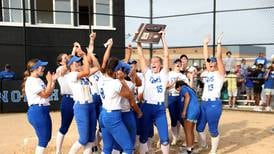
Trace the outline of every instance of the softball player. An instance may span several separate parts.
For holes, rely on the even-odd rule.
[[[81,49],[80,44],[74,44],[77,49],[77,54],[82,57],[73,56],[70,59],[67,64],[71,72],[67,74],[67,81],[71,90],[72,90],[73,98],[75,103],[73,108],[74,110],[74,114],[78,130],[79,136],[79,140],[74,143],[71,148],[69,152],[71,154],[75,154],[82,147],[84,147],[84,153],[91,153],[92,148],[95,137],[96,125],[96,118],[95,105],[93,102],[90,87],[90,83],[87,77],[91,74],[90,67],[88,58],[85,53]],[[83,58],[83,65],[82,68],[80,64],[81,60],[81,57]]]
[[[168,107],[170,116],[171,124],[172,139],[173,138],[171,145],[176,145],[177,141],[177,137],[179,136],[180,124],[180,112],[179,108],[181,105],[180,106],[179,94],[177,90],[175,89],[175,85],[176,81],[184,80],[187,84],[188,82],[188,80],[186,76],[180,72],[181,64],[182,66],[181,61],[180,59],[176,59],[174,62],[174,66],[173,71],[170,71],[168,75],[168,82],[167,86],[168,92]]]
[[[61,126],[57,134],[56,141],[56,154],[61,154],[62,145],[63,143],[64,137],[68,130],[72,121],[74,115],[73,112],[73,108],[74,102],[72,96],[72,92],[67,82],[66,75],[68,72],[66,66],[68,55],[64,53],[61,53],[57,58],[57,64],[60,66],[56,69],[56,73],[60,75],[57,80],[59,84],[62,97],[60,109],[61,113]]]
[[[104,76],[101,76],[98,82],[98,86],[103,105],[102,106],[102,110],[99,119],[102,130],[103,144],[104,142],[103,149],[103,153],[108,154],[112,153],[113,145],[114,141],[118,143],[121,147],[123,151],[123,153],[130,154],[132,153],[134,148],[134,144],[131,139],[130,135],[122,119],[121,110],[122,109],[121,105],[121,101],[122,97],[127,98],[130,104],[134,111],[138,113],[139,117],[142,116],[142,113],[136,104],[134,98],[133,93],[129,89],[125,82],[126,81],[115,79],[117,75],[117,71],[123,67],[123,63],[116,58],[110,58],[106,66]]]
[[[218,38],[218,42],[217,49],[216,58],[214,57],[208,58],[208,44],[210,40],[209,35],[204,41],[204,48],[203,52],[206,63],[206,70],[200,75],[203,79],[204,84],[204,88],[202,96],[201,113],[199,119],[197,123],[197,130],[199,135],[201,148],[207,147],[206,142],[206,136],[204,132],[205,127],[208,122],[209,129],[211,136],[211,149],[210,154],[216,154],[217,149],[219,141],[219,133],[218,128],[219,120],[221,116],[222,112],[222,102],[220,99],[220,93],[224,80],[225,72],[224,65],[222,60],[221,45],[221,40],[224,34],[220,34]]]
[[[137,49],[141,65],[141,69],[144,74],[144,103],[141,108],[144,115],[141,120],[140,141],[140,151],[139,149],[140,154],[144,154],[148,150],[147,143],[150,127],[155,122],[159,134],[161,145],[161,149],[164,154],[169,153],[169,148],[168,127],[167,123],[166,112],[164,103],[165,97],[165,92],[168,80],[168,61],[169,57],[167,44],[165,38],[165,33],[161,31],[162,35],[161,39],[163,44],[164,52],[164,56],[163,67],[161,71],[162,59],[159,57],[153,57],[151,60],[150,69],[146,64],[146,60],[142,50],[141,43],[137,43]]]
[[[46,76],[47,82],[47,86],[40,78],[44,75],[45,66],[49,63],[37,59],[33,59],[28,61],[26,70],[24,73],[24,80],[22,86],[22,93],[24,97],[25,93],[27,98],[29,108],[27,114],[28,120],[34,129],[36,134],[38,138],[38,146],[36,147],[35,154],[43,154],[44,150],[47,146],[51,138],[52,128],[52,123],[49,111],[50,102],[49,104],[49,98],[54,88],[56,79],[55,75],[48,72]]]
[[[124,123],[129,133],[131,141],[134,145],[135,142],[136,136],[137,127],[136,129],[136,124],[135,115],[133,111],[131,109],[128,99],[127,99],[123,97],[122,96],[120,104],[121,103],[122,120]],[[131,81],[129,81],[125,80],[125,78],[129,73],[130,69],[130,65],[124,63],[124,67],[121,67],[123,68],[119,70],[118,69],[116,78],[120,80],[124,80],[127,85],[131,91],[133,93],[134,93],[135,87],[134,83]],[[117,143],[115,144],[114,145],[114,149],[122,152],[122,150]],[[133,71],[135,71],[134,69]]]
[[[198,98],[194,89],[191,88],[188,84],[183,81],[177,81],[175,87],[180,93],[179,99],[181,103],[180,104],[181,106],[177,108],[180,108],[180,112],[179,114],[182,119],[182,123],[183,122],[186,139],[187,151],[185,151],[186,154],[190,154],[192,153],[192,149],[194,145],[194,127],[200,114],[200,105],[198,101]]]

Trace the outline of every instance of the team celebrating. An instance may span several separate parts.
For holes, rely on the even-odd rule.
[[[141,42],[137,44],[138,61],[130,59],[133,51],[130,45],[123,60],[110,56],[113,40],[109,39],[105,44],[106,48],[101,65],[94,51],[94,42],[96,38],[96,33],[91,32],[87,52],[83,51],[79,43],[75,41],[71,54],[64,53],[58,54],[57,61],[58,68],[55,73],[47,72],[46,77],[46,84],[41,78],[48,63],[38,59],[32,59],[28,61],[24,75],[24,81],[22,85],[22,92],[26,96],[29,108],[27,114],[28,120],[34,129],[38,140],[38,144],[35,150],[35,154],[43,154],[51,138],[52,132],[52,122],[49,108],[50,104],[49,100],[57,81],[59,85],[62,98],[60,107],[61,119],[61,124],[56,137],[56,154],[61,154],[64,140],[74,117],[78,132],[78,140],[74,142],[70,149],[68,154],[75,154],[82,148],[84,154],[97,153],[101,150],[103,154],[120,153],[131,154],[136,152],[143,154],[151,152],[151,145],[154,135],[154,126],[159,134],[159,146],[163,154],[169,154],[171,145],[185,146],[179,153],[187,154],[198,153],[209,147],[206,138],[205,128],[207,124],[211,139],[210,154],[216,154],[220,137],[218,129],[220,118],[222,114],[222,103],[220,99],[221,90],[225,77],[225,71],[222,59],[221,42],[224,34],[219,35],[217,41],[217,51],[215,57],[209,56],[208,45],[210,41],[210,35],[203,40],[203,51],[206,68],[201,75],[204,86],[201,100],[199,100],[193,83],[196,79],[188,68],[182,67],[187,56],[183,55],[173,62],[172,70],[170,70],[168,49],[165,32],[160,30],[163,49],[163,57],[154,56],[149,61],[145,58]],[[178,145],[180,130],[183,126],[186,142],[182,145]],[[170,119],[172,140],[169,139],[168,122],[166,111],[167,106]],[[195,136],[198,136],[199,146],[194,146]]]

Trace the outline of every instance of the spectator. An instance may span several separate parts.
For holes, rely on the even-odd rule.
[[[254,100],[254,92],[253,90],[254,86],[253,82],[254,74],[255,69],[256,71],[256,67],[254,64],[252,67],[248,67],[247,72],[246,76],[245,74],[245,79],[246,93],[248,102],[249,104],[251,100]]]
[[[242,71],[244,76],[245,76],[247,72],[248,66],[246,63],[246,59],[243,58],[241,61],[241,73]]]
[[[237,87],[239,87],[238,89],[238,93],[239,95],[244,93],[245,90],[244,85],[244,73],[241,67],[241,63],[237,63],[235,67],[235,73],[237,76]]]
[[[253,81],[254,87],[254,91],[255,105],[258,106],[261,98],[260,97],[262,90],[262,86],[264,83],[264,73],[262,69],[263,69],[263,64],[259,64],[254,72],[255,79],[254,77]],[[260,108],[259,107],[255,107],[254,110],[259,111],[260,111]]]
[[[227,83],[227,87],[229,99],[229,107],[231,108],[235,108],[235,104],[237,95],[237,77],[236,73],[234,69],[232,69],[226,77]]]
[[[226,53],[227,57],[224,59],[224,63],[226,74],[227,74],[234,68],[235,64],[235,59],[230,56],[232,56],[232,52],[231,51],[227,51]]]
[[[266,106],[265,110],[268,111],[272,111],[272,110],[270,106],[271,101],[274,89],[274,60],[271,65],[272,66],[267,67],[269,68],[267,69],[264,77],[265,81],[264,88],[264,92],[266,96]]]
[[[267,63],[267,59],[265,57],[263,52],[260,52],[258,56],[255,60],[254,64],[257,65],[262,64],[265,69]]]
[[[180,56],[180,59],[182,64],[181,69],[181,73],[185,74],[186,70],[187,72],[188,66],[188,59],[187,55],[184,55],[184,54]]]
[[[17,77],[16,76],[15,72],[11,70],[11,65],[10,64],[6,64],[3,72],[2,70],[0,73],[0,79],[3,80],[13,80]]]

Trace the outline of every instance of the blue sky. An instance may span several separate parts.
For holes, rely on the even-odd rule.
[[[228,12],[218,13],[216,17],[216,29],[217,33],[224,32],[225,36],[223,42],[225,44],[239,44],[262,43],[274,43],[274,9],[266,9],[262,10],[258,10],[235,12]],[[212,33],[212,14],[205,14],[201,15],[196,15],[171,18],[154,19],[154,23],[167,24],[167,38],[169,46],[193,46],[200,45],[205,35]],[[212,11],[213,9],[213,0],[154,0],[153,13],[155,17],[170,15]],[[274,6],[274,0],[217,0],[217,10],[225,10],[249,8],[266,7]],[[149,0],[125,0],[125,14],[128,15],[144,16],[149,17]],[[150,20],[144,19],[130,18],[126,17],[126,34],[128,33],[132,34],[136,31],[141,23],[148,23]],[[265,46],[267,50],[267,57],[274,53],[274,46]],[[128,38],[125,42],[130,42],[132,38]]]

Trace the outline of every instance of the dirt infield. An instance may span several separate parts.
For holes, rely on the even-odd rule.
[[[274,127],[274,114],[256,113],[247,112],[229,111],[224,111],[222,116],[220,129],[221,135],[221,139],[219,147],[218,153],[227,154],[233,153],[234,154],[274,154],[274,134],[270,134],[270,129]],[[35,146],[38,140],[35,137],[34,131],[30,125],[27,121],[26,114],[23,113],[19,114],[0,114],[0,154],[30,154],[34,153]],[[60,124],[60,112],[52,112],[51,114],[53,125],[53,133],[52,138],[47,149],[46,148],[46,153],[53,154],[55,153],[55,139],[56,133]],[[64,149],[63,153],[68,153],[68,151],[73,142],[77,139],[77,131],[76,126],[74,120],[68,134],[65,139],[64,144]],[[178,146],[171,146],[171,154],[178,154]],[[155,149],[156,153],[160,153],[160,149]],[[206,151],[202,153],[209,153]]]

